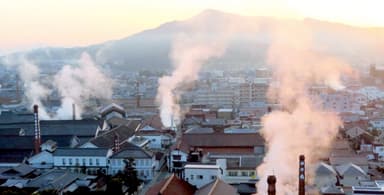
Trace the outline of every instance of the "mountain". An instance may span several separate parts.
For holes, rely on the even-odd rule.
[[[265,64],[265,57],[271,41],[271,36],[274,26],[284,23],[303,28],[308,29],[312,32],[314,45],[311,49],[324,53],[338,56],[343,58],[353,65],[366,65],[370,63],[384,63],[384,58],[379,52],[384,50],[384,28],[365,28],[311,19],[298,20],[284,19],[278,19],[267,17],[253,17],[237,15],[214,10],[207,10],[185,21],[174,21],[163,24],[156,28],[144,31],[121,39],[84,47],[62,48],[42,48],[23,53],[11,54],[15,56],[22,55],[46,68],[60,66],[78,59],[82,52],[88,52],[98,64],[105,65],[113,69],[136,70],[143,70],[147,69],[156,70],[170,69],[172,63],[169,56],[173,40],[181,33],[193,33],[196,27],[203,29],[203,33],[213,35],[221,33],[229,27],[235,28],[235,32],[228,42],[226,51],[222,57],[210,60],[205,67],[212,68],[228,68],[235,67],[239,68],[252,67]],[[290,37],[298,40],[302,37]]]

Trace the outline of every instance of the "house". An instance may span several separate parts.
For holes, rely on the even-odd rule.
[[[323,195],[345,195],[345,193],[343,189],[344,188],[342,188],[338,186],[332,185],[327,185],[329,186],[324,186],[320,189],[320,193]]]
[[[316,166],[315,171],[314,183],[318,188],[323,189],[324,186],[331,186],[337,183],[337,173],[332,166],[323,162],[321,162]]]
[[[176,171],[174,166],[176,163],[178,169],[182,168],[187,162],[200,162],[205,159],[209,161],[208,157],[212,157],[209,155],[221,155],[228,156],[235,155],[238,159],[239,156],[262,155],[264,154],[264,140],[259,133],[241,133],[237,134],[215,133],[206,133],[194,134],[186,133],[188,134],[183,134],[176,144],[172,146],[170,154],[169,153],[168,167],[170,171]]]
[[[340,184],[344,186],[345,187],[350,187],[359,185],[359,182],[362,180],[367,180],[370,178],[369,177],[365,171],[360,167],[354,164],[350,163],[342,165],[339,166],[336,166],[336,170],[340,178]]]
[[[370,119],[369,124],[372,128],[377,129],[384,130],[384,118],[372,118],[374,119]]]
[[[108,174],[113,175],[119,172],[119,171],[123,171],[125,166],[124,160],[128,159],[129,158],[133,158],[135,163],[135,167],[137,171],[138,175],[139,178],[145,180],[150,180],[153,178],[154,174],[155,166],[154,164],[155,160],[155,156],[145,151],[141,148],[130,143],[125,143],[120,150],[113,154],[109,159],[110,163],[109,162],[109,167]]]
[[[125,142],[127,142],[129,138],[133,135],[134,135],[135,131],[139,128],[140,122],[139,120],[129,120],[131,121],[127,124],[115,127],[116,128],[111,129],[100,135],[91,139],[85,143],[80,146],[82,148],[112,148],[114,145],[116,136],[117,136],[119,143],[122,144]]]
[[[126,116],[125,109],[122,107],[114,103],[111,104],[101,109],[99,113],[100,113],[101,117],[105,119],[105,120],[109,120],[115,118],[124,118]]]
[[[184,179],[189,183],[199,188],[205,185],[214,181],[218,178],[222,178],[224,174],[224,170],[218,165],[198,164],[188,164],[184,166]]]
[[[35,189],[37,191],[51,190],[55,190],[58,194],[62,194],[63,192],[67,191],[69,186],[73,185],[77,181],[82,180],[86,180],[88,176],[83,174],[76,173],[72,173],[66,170],[61,170],[53,169],[33,179],[25,185],[25,188],[31,189]]]
[[[238,194],[237,189],[230,185],[226,183],[222,180],[220,178],[216,178],[215,180],[203,186],[195,192],[195,195],[224,195],[222,194],[229,195],[236,195]]]
[[[80,173],[81,172],[89,174],[96,174],[99,170],[107,174],[108,164],[108,159],[112,154],[112,150],[107,148],[57,148],[53,154],[53,163],[55,168],[61,169],[65,169]]]
[[[39,174],[36,171],[36,169],[26,164],[24,164],[22,163],[17,166],[3,170],[0,174],[0,179],[21,179],[19,178],[30,179],[35,177]]]
[[[194,195],[196,188],[187,182],[179,178],[174,174],[171,175],[171,176],[155,184],[149,188],[145,195]]]

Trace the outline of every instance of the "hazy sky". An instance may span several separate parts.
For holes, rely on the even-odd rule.
[[[102,42],[108,40],[118,39],[149,28],[153,28],[167,21],[188,19],[205,9],[215,9],[250,16],[268,16],[298,18],[309,17],[361,26],[384,26],[384,13],[382,9],[384,5],[384,1],[380,0],[187,0],[59,0],[0,0],[0,53],[11,50],[42,46],[79,46]]]

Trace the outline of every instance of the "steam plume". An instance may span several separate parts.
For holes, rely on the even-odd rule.
[[[35,64],[31,63],[24,59],[22,65],[18,66],[18,70],[20,77],[24,83],[23,86],[25,93],[26,99],[28,106],[31,110],[32,109],[32,105],[36,105],[35,104],[40,106],[40,117],[43,119],[49,119],[50,117],[46,111],[43,104],[42,105],[42,100],[47,97],[50,93],[50,90],[40,83],[39,79],[40,73],[39,69]]]
[[[91,98],[110,98],[112,95],[112,83],[94,63],[91,58],[87,53],[83,53],[79,62],[79,67],[74,67],[69,65],[65,65],[55,76],[54,83],[58,90],[61,96],[63,97],[61,106],[57,112],[57,118],[62,119],[68,119],[72,118],[72,104],[76,104],[76,118],[80,118],[84,108],[85,101]]]
[[[269,49],[267,58],[268,64],[272,66],[273,74],[273,82],[269,90],[268,96],[271,100],[279,103],[284,108],[280,111],[274,111],[262,118],[263,128],[261,131],[266,141],[267,153],[262,164],[256,169],[261,178],[257,188],[259,194],[267,194],[265,183],[268,174],[275,173],[279,181],[276,185],[280,194],[297,194],[298,174],[298,158],[299,154],[305,154],[308,163],[316,161],[320,156],[326,152],[337,133],[339,128],[342,124],[337,115],[333,113],[326,112],[315,103],[309,98],[308,89],[309,85],[321,83],[325,84],[335,89],[341,89],[343,86],[340,80],[340,75],[345,73],[352,74],[353,72],[346,63],[341,60],[315,52],[312,48],[311,32],[304,26],[299,27],[289,23],[275,25],[272,36],[272,43]]]
[[[224,53],[226,46],[226,41],[230,33],[230,28],[227,26],[219,30],[215,29],[211,29],[216,27],[210,27],[200,24],[199,19],[190,21],[193,29],[192,31],[179,34],[174,40],[170,57],[173,63],[174,69],[171,75],[165,76],[159,79],[159,85],[156,98],[156,101],[159,106],[161,120],[164,127],[171,127],[172,123],[177,126],[180,121],[180,107],[177,102],[180,96],[181,92],[180,88],[185,85],[190,84],[197,80],[199,71],[204,63],[211,58],[218,57]]]

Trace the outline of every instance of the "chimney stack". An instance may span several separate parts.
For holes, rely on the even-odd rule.
[[[72,112],[73,116],[73,120],[76,120],[76,108],[74,103],[72,104],[72,108],[73,114]]]
[[[113,152],[114,153],[118,152],[120,149],[120,143],[118,134],[115,133],[114,137],[114,141]]]
[[[268,187],[268,195],[276,195],[276,186],[275,188],[276,181],[276,177],[274,175],[270,175],[270,177],[269,175],[267,179]]]
[[[34,146],[35,154],[39,153],[40,151],[41,140],[40,123],[38,115],[38,105],[34,105],[33,107],[34,111],[34,127],[35,133],[34,142]]]
[[[300,155],[299,160],[299,186],[298,195],[305,195],[305,159],[304,155]]]

